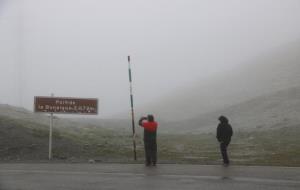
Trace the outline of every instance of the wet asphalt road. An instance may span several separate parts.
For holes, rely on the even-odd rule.
[[[226,168],[221,166],[183,165],[159,165],[156,167],[147,168],[139,164],[69,164],[45,163],[43,164],[0,164],[0,190],[94,190],[98,189],[109,190],[115,189],[130,190],[154,189],[165,190],[171,189],[174,190],[185,190],[190,189],[213,190],[217,189],[228,190],[242,189],[243,190],[277,190],[300,190],[300,168],[276,167],[257,167],[231,166]]]

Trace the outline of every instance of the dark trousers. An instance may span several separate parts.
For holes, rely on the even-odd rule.
[[[149,141],[144,141],[145,151],[146,165],[155,164],[156,164],[157,160],[157,145],[156,141],[148,142]]]
[[[227,148],[230,142],[221,142],[220,145],[220,149],[222,156],[224,165],[225,164],[229,164],[229,160],[227,152]]]

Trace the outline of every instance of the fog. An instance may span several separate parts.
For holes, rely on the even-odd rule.
[[[131,55],[132,65],[134,98],[136,107],[150,104],[186,87],[223,74],[235,68],[251,64],[248,60],[270,50],[300,39],[300,0],[251,0],[246,1],[232,0],[209,0],[205,1],[191,0],[106,0],[0,0],[0,64],[1,68],[0,83],[0,103],[24,107],[33,110],[33,96],[46,96],[52,93],[56,96],[99,98],[99,116],[106,118],[128,111],[130,106],[129,97],[128,69],[127,56]]]

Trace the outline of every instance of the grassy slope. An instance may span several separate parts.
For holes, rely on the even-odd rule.
[[[92,159],[104,161],[127,162],[132,162],[132,141],[130,137],[130,132],[124,131],[121,133],[115,131],[107,130],[94,126],[86,126],[88,127],[75,131],[59,130],[56,127],[54,131],[53,148],[53,153],[56,160],[86,161]],[[290,126],[285,128],[269,130],[270,131],[261,130],[254,132],[236,131],[229,150],[233,163],[237,164],[252,165],[271,165],[300,166],[300,148],[299,139],[300,131],[299,126]],[[0,118],[0,159],[3,161],[23,161],[32,160],[37,161],[42,160],[46,160],[48,155],[48,133],[47,126],[42,126],[34,122],[25,121],[21,119],[13,119],[2,116]],[[159,159],[161,163],[187,163],[210,164],[216,164],[221,163],[217,142],[213,133],[205,134],[179,134],[175,135],[167,134],[158,134]],[[140,134],[137,139],[137,150],[139,161],[141,163],[144,157],[142,139]]]
[[[217,124],[217,118],[221,115],[226,115],[229,119],[234,128],[251,130],[276,128],[287,127],[287,126],[300,124],[300,87],[291,88],[255,98],[232,106],[227,107],[217,111],[205,114],[186,120],[178,122],[168,123],[164,125],[165,130],[180,132],[183,132],[182,128],[186,132],[201,132],[214,131]]]
[[[296,166],[300,166],[300,147],[299,140],[300,130],[298,125],[289,127],[267,131],[248,132],[242,131],[235,132],[233,139],[229,148],[230,156],[234,164],[253,165],[273,165]],[[194,163],[215,164],[221,162],[221,157],[219,153],[219,148],[214,135],[215,134],[209,133],[208,134],[188,135],[169,135],[161,136],[159,140],[160,152],[162,159],[183,163]]]
[[[128,136],[122,134],[118,134],[113,131],[102,129],[97,127],[87,126],[89,127],[79,129],[77,128],[68,130],[65,128],[54,128],[53,135],[53,155],[55,159],[74,159],[78,160],[101,157],[101,159],[107,157],[112,157],[120,151],[120,145],[124,145]],[[0,160],[46,160],[48,157],[48,141],[49,133],[48,126],[31,121],[20,119],[15,119],[3,116],[0,116]],[[126,152],[127,149],[123,147],[123,152]],[[114,139],[111,142],[110,139]]]

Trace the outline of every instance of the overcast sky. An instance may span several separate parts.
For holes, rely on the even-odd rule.
[[[250,59],[266,51],[300,39],[300,0],[294,0],[194,0],[0,0],[0,62],[1,70],[0,83],[1,87],[0,96],[0,103],[20,106],[33,110],[33,96],[45,96],[53,93],[57,96],[99,98],[100,116],[105,117],[129,110],[129,92],[127,55],[131,55],[133,78],[135,105],[140,106],[157,100],[183,88],[188,85],[200,83],[201,79],[218,75],[246,63]]]

